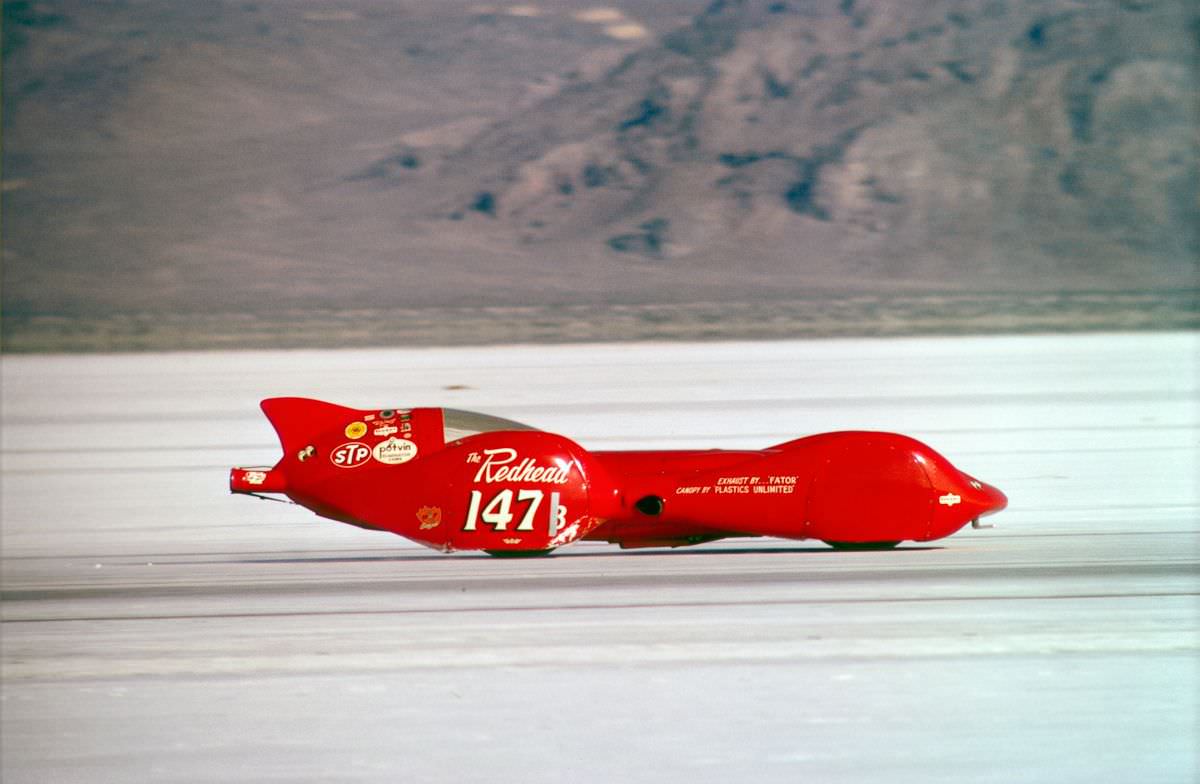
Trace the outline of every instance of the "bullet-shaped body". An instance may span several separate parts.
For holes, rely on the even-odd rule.
[[[891,546],[902,540],[927,541],[947,536],[974,519],[1003,508],[1007,502],[1000,491],[959,471],[932,448],[903,435],[873,432],[838,432],[806,437],[760,450],[590,452],[570,439],[479,414],[435,408],[358,410],[297,397],[265,400],[262,408],[278,432],[285,455],[272,468],[234,468],[229,479],[233,493],[281,493],[322,516],[363,527],[390,531],[443,551],[479,549],[495,553],[542,553],[584,538],[610,541],[625,547],[690,544],[732,536],[769,536],[800,539],[813,538],[848,547]]]
[[[892,543],[905,540],[926,541],[950,535],[974,519],[1001,509],[1007,504],[1002,492],[955,469],[947,459],[917,440],[888,432],[837,432],[804,438],[759,451],[597,453],[611,474],[622,477],[625,496],[634,496],[634,511],[598,530],[591,536],[634,546],[639,540],[661,543],[720,534],[735,534],[819,539],[839,543]],[[661,503],[644,503],[639,511],[638,500],[661,499]]]

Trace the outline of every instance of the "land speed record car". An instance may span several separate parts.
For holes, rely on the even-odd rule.
[[[963,472],[930,447],[908,436],[883,432],[846,431],[807,436],[757,450],[591,451],[565,436],[493,416],[446,408],[392,408],[361,410],[305,398],[285,397],[264,400],[260,406],[278,434],[284,456],[272,467],[233,467],[229,485],[233,493],[284,496],[321,516],[352,525],[394,533],[441,551],[480,550],[496,555],[540,555],[582,539],[607,541],[625,548],[691,545],[731,537],[774,537],[821,540],[838,549],[889,549],[904,541],[926,542],[948,536],[970,523],[981,528],[980,518],[1003,509],[1008,502],[1001,491]]]

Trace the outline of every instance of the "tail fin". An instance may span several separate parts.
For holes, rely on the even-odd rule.
[[[263,399],[260,405],[264,413],[276,431],[285,455],[292,455],[307,445],[315,435],[332,428],[345,425],[361,415],[358,410],[313,399],[293,397]]]

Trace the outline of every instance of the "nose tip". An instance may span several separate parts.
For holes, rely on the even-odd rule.
[[[988,515],[1005,509],[1009,503],[1005,494],[997,488],[966,475],[968,486],[964,491],[964,499],[977,516]]]
[[[1000,511],[1006,508],[1008,504],[1007,496],[997,488],[987,484],[981,483],[983,486],[983,490],[988,502],[986,510],[982,514],[988,514]]]

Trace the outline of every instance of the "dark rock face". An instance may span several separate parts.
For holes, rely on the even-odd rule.
[[[1200,14],[1185,0],[1079,3],[988,0],[912,3],[871,0],[808,2],[623,2],[604,9],[572,0],[487,11],[465,0],[407,6],[371,0],[326,9],[289,2],[105,4],[45,1],[4,3],[4,312],[80,314],[185,310],[746,299],[814,291],[1115,289],[1196,286],[1200,239],[1200,113],[1195,65]]]

